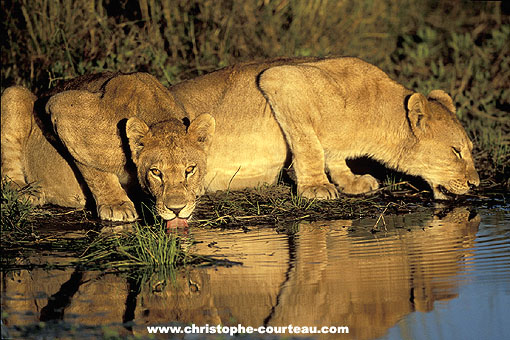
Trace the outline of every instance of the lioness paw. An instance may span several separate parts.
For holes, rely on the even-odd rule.
[[[334,185],[330,183],[325,184],[313,185],[308,185],[298,186],[298,192],[304,197],[310,199],[336,199],[338,196],[338,192]]]
[[[135,209],[134,204],[130,201],[121,201],[123,202],[112,204],[102,204],[97,207],[99,219],[100,218],[104,220],[130,222],[134,221],[139,217]]]
[[[349,184],[342,187],[342,192],[349,194],[363,194],[375,190],[379,188],[379,184],[377,180],[372,176],[367,174],[365,175],[355,175],[355,177]]]

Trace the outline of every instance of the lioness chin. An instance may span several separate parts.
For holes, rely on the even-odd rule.
[[[210,191],[251,187],[264,183],[273,183],[290,155],[297,179],[298,192],[306,198],[331,199],[338,197],[338,191],[350,194],[361,194],[378,189],[378,182],[370,175],[354,175],[346,164],[348,158],[368,156],[405,173],[423,177],[430,185],[437,200],[446,198],[442,190],[455,194],[465,194],[471,185],[479,185],[479,179],[471,157],[472,144],[455,115],[455,107],[450,96],[440,90],[431,91],[427,97],[407,89],[392,80],[380,69],[357,58],[283,59],[235,65],[173,86],[168,91],[147,74],[114,75],[96,87],[78,81],[79,87],[64,90],[50,98],[46,107],[58,137],[65,147],[95,199],[99,216],[104,219],[131,220],[136,219],[136,212],[121,186],[127,176],[124,171],[131,158],[136,165],[138,182],[156,197],[156,210],[164,219],[187,218],[194,208],[197,196],[204,190]],[[6,105],[6,111],[30,111],[35,99],[26,93]],[[10,174],[27,182],[28,169],[11,155],[6,162]],[[183,120],[192,121],[191,125],[176,134],[167,134]],[[21,150],[20,146],[10,139],[5,149]],[[174,120],[160,129],[149,130],[170,119]],[[2,128],[4,124],[4,100],[2,96]],[[2,142],[2,172],[4,167],[4,147]]]

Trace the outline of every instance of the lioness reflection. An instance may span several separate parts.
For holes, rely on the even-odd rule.
[[[463,207],[450,211],[437,211],[436,215],[416,214],[386,218],[388,233],[370,234],[367,229],[347,221],[302,223],[294,235],[276,235],[272,229],[253,230],[249,233],[235,232],[221,233],[195,230],[198,252],[243,261],[243,266],[189,269],[178,274],[175,285],[169,284],[163,289],[113,275],[100,276],[88,273],[69,272],[54,276],[37,269],[29,273],[24,271],[3,278],[2,306],[9,316],[3,321],[9,326],[37,323],[41,319],[55,318],[90,325],[100,325],[134,321],[135,326],[128,331],[146,335],[146,325],[168,324],[172,322],[183,323],[258,326],[262,325],[331,326],[349,326],[351,338],[366,339],[381,336],[402,317],[416,310],[430,311],[435,301],[455,298],[458,287],[457,275],[464,269],[461,262],[470,255],[480,220]],[[375,221],[366,221],[368,226]]]

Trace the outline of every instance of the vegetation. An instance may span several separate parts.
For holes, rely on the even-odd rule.
[[[164,223],[158,219],[153,225],[143,225],[134,222],[128,232],[112,233],[100,234],[81,255],[80,259],[83,264],[118,269],[138,267],[147,268],[152,268],[153,271],[170,271],[178,265],[195,261],[185,250],[186,239],[181,239],[176,233],[167,233]]]
[[[181,235],[181,231],[168,232],[162,220],[158,218],[153,210],[145,206],[141,208],[149,221],[121,225],[105,223],[100,231],[92,229],[93,225],[84,211],[71,211],[61,212],[66,209],[53,208],[51,212],[47,209],[35,209],[25,195],[32,192],[33,187],[19,188],[10,181],[3,179],[1,189],[1,226],[2,264],[3,268],[33,266],[33,263],[26,263],[21,259],[34,251],[66,252],[77,260],[67,261],[66,265],[83,266],[89,268],[112,269],[123,271],[136,269],[137,275],[153,279],[152,273],[157,273],[156,278],[172,276],[177,267],[187,264],[210,263],[216,261],[212,258],[190,254],[188,250],[192,242],[185,232]],[[68,224],[74,226],[73,230],[56,232],[55,230],[46,231],[45,226],[59,225],[63,227]],[[86,230],[80,232],[75,229],[82,225]]]
[[[1,193],[2,197],[1,207],[2,213],[1,228],[2,254],[7,255],[15,252],[18,256],[28,250],[36,250],[65,251],[77,256],[79,262],[70,262],[69,265],[79,265],[96,268],[115,268],[122,271],[128,269],[139,268],[156,272],[170,273],[178,266],[189,263],[209,262],[213,260],[190,255],[187,251],[190,241],[186,238],[182,238],[176,233],[168,233],[163,222],[151,212],[151,225],[138,223],[132,223],[125,230],[113,232],[104,228],[101,232],[90,230],[72,238],[60,237],[51,231],[47,236],[43,230],[36,234],[33,229],[40,217],[47,219],[52,219],[44,213],[36,212],[31,204],[23,195],[26,188],[20,189],[15,187],[11,182],[2,181]],[[78,211],[71,211],[75,216],[69,216],[73,225],[79,225],[82,217]],[[61,214],[57,213],[51,217],[62,220]],[[10,255],[3,259],[7,263]],[[88,222],[87,229],[92,226]]]
[[[288,185],[281,183],[274,185],[264,185],[254,189],[246,189],[241,191],[209,193],[201,197],[200,202],[194,214],[196,223],[203,227],[240,228],[248,228],[255,225],[271,225],[280,229],[284,229],[304,219],[308,220],[339,219],[356,219],[377,216],[385,206],[385,202],[389,199],[397,202],[387,209],[389,213],[398,213],[409,212],[418,206],[426,206],[431,204],[432,200],[417,195],[422,192],[404,180],[398,183],[389,183],[371,196],[341,196],[336,200],[311,200],[295,194],[292,188]],[[406,202],[401,202],[405,196]]]
[[[3,236],[5,232],[11,232],[18,235],[28,232],[29,224],[29,218],[33,208],[26,196],[25,193],[29,193],[31,189],[28,187],[24,188],[20,188],[14,183],[6,178],[1,180],[1,231]]]

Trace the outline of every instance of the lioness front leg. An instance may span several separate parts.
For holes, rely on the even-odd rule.
[[[128,197],[126,191],[122,188],[115,170],[124,168],[126,160],[121,147],[121,142],[118,132],[117,123],[120,119],[113,114],[105,112],[108,108],[101,101],[100,95],[86,91],[71,90],[59,93],[50,98],[46,107],[47,112],[51,115],[52,123],[57,134],[74,159],[82,175],[94,198],[99,218],[114,221],[134,221],[138,216],[132,202]]]
[[[124,221],[129,222],[134,221],[139,218],[133,203],[128,197],[125,191],[120,185],[118,177],[114,174],[98,170],[78,163],[78,167],[86,182],[94,198],[96,205],[98,217],[105,220],[116,221]]]
[[[348,194],[362,194],[377,189],[379,186],[378,181],[372,176],[367,174],[363,175],[355,175],[347,165],[345,159],[332,159],[326,158],[326,165],[331,179],[338,187],[341,192]]]
[[[287,140],[293,156],[293,165],[296,174],[298,191],[301,195],[308,198],[329,199],[335,199],[338,194],[334,185],[330,183],[325,172],[325,163],[324,150],[315,131],[315,120],[319,115],[318,108],[309,96],[303,95],[308,89],[308,84],[299,70],[290,66],[284,66],[269,69],[263,72],[259,80],[259,86],[269,102],[276,118]],[[295,91],[296,86],[300,88],[299,92]]]

